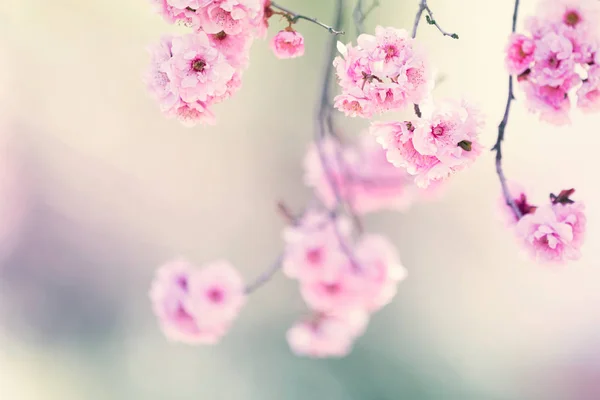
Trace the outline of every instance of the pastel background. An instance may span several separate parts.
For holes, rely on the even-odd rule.
[[[184,30],[165,24],[144,0],[1,0],[0,13],[0,399],[31,400],[343,399],[370,400],[592,400],[600,398],[600,212],[600,187],[597,179],[600,117],[575,113],[571,127],[557,128],[541,123],[524,109],[519,91],[509,125],[505,149],[507,174],[523,183],[541,203],[551,191],[574,186],[588,207],[589,231],[582,261],[550,270],[525,259],[497,214],[499,187],[494,171],[492,153],[484,154],[474,168],[454,177],[443,200],[416,205],[407,214],[380,214],[367,219],[368,230],[386,232],[398,246],[409,274],[394,302],[377,315],[349,358],[317,362],[292,356],[283,334],[303,308],[296,285],[280,275],[253,296],[234,328],[218,347],[188,347],[170,344],[162,336],[148,305],[147,292],[156,265],[180,254],[197,263],[227,256],[250,281],[272,262],[281,248],[282,221],[275,212],[276,201],[283,199],[298,209],[311,195],[302,184],[301,158],[312,136],[312,116],[319,89],[319,75],[327,32],[307,22],[297,25],[308,42],[305,58],[277,61],[264,41],[255,43],[241,93],[217,108],[218,126],[188,129],[162,117],[140,79],[148,59],[144,48],[164,33]],[[457,41],[445,37],[423,22],[419,33],[443,79],[435,96],[464,96],[482,105],[488,124],[482,139],[491,147],[508,92],[502,54],[510,28],[513,1],[469,0],[429,0],[441,26],[460,35]],[[411,26],[419,0],[383,0],[366,25]],[[330,22],[334,2],[330,0],[279,0],[288,7]],[[365,122],[339,118],[351,136],[365,127]],[[522,16],[533,11],[535,0],[522,0]],[[348,41],[354,32],[347,24]]]

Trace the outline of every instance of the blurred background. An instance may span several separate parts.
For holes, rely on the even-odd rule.
[[[280,275],[253,296],[233,329],[217,347],[191,347],[171,344],[161,335],[146,296],[156,266],[179,255],[198,263],[226,256],[252,281],[280,253],[283,222],[274,210],[279,199],[299,210],[311,194],[302,184],[301,160],[312,135],[312,116],[319,90],[319,76],[327,32],[304,21],[297,26],[307,39],[307,53],[302,59],[277,61],[264,41],[255,43],[241,92],[217,108],[218,126],[187,128],[163,117],[140,79],[149,59],[144,48],[165,33],[186,30],[165,24],[146,1],[1,0],[0,7],[0,399],[23,400],[136,399],[145,400],[229,399],[508,400],[590,400],[600,398],[600,269],[597,167],[600,117],[574,113],[572,126],[557,128],[539,122],[518,100],[513,107],[505,148],[505,173],[531,190],[535,203],[545,200],[549,193],[573,186],[588,208],[589,228],[583,259],[560,268],[543,267],[521,256],[516,242],[498,215],[499,185],[493,168],[493,153],[484,154],[474,168],[454,176],[443,199],[415,205],[407,214],[381,214],[367,218],[367,229],[392,236],[410,273],[392,304],[376,315],[351,355],[341,360],[310,360],[293,357],[285,341],[285,331],[304,309],[296,285]],[[459,33],[460,40],[447,39],[423,21],[419,33],[443,79],[435,94],[437,98],[463,95],[482,106],[488,121],[482,140],[492,147],[508,93],[502,53],[510,30],[513,1],[429,0],[437,20],[447,30]],[[376,24],[410,28],[419,0],[383,1],[366,23],[370,31]],[[332,22],[333,1],[280,0],[282,6]],[[367,122],[339,117],[349,136],[360,132]],[[521,17],[532,12],[536,0],[523,0]],[[353,40],[349,0],[345,41]],[[284,24],[274,23],[270,37]]]

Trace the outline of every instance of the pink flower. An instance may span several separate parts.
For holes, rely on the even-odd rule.
[[[570,79],[566,80],[562,85],[557,87],[549,86],[541,86],[529,81],[521,82],[526,95],[527,105],[531,112],[540,112],[540,119],[556,125],[562,125],[570,123],[569,113],[571,106],[570,99],[567,93],[580,82],[580,78],[576,75],[572,75]]]
[[[573,57],[573,43],[567,38],[554,32],[550,32],[536,42],[534,55],[535,63],[532,69],[532,76],[536,81],[538,85],[560,86],[574,74],[575,63]]]
[[[158,44],[149,48],[151,56],[151,61],[150,66],[144,78],[147,86],[152,95],[159,103],[160,109],[166,116],[178,118],[183,124],[191,126],[199,122],[207,124],[214,124],[214,116],[207,102],[199,101],[193,101],[187,102],[183,100],[180,95],[180,87],[170,78],[173,74],[171,65],[172,51],[172,44],[173,38],[169,36],[164,36]]]
[[[198,20],[195,11],[196,10],[204,6],[213,0],[150,0],[154,7],[157,13],[163,16],[166,21],[170,23],[174,23],[178,21],[182,21],[196,27],[198,26]]]
[[[271,47],[274,53],[278,58],[283,59],[295,58],[304,55],[304,38],[299,32],[292,30],[281,30],[273,39],[271,42]]]
[[[420,154],[434,156],[455,170],[459,164],[470,165],[481,153],[482,147],[478,140],[479,133],[483,123],[477,110],[465,102],[446,101],[438,103],[434,109],[429,113],[423,110],[423,117],[414,121],[413,145]]]
[[[226,331],[226,326],[220,325],[209,328],[200,327],[192,313],[189,298],[189,289],[188,284],[193,270],[190,264],[182,260],[176,260],[162,266],[157,272],[150,291],[150,295],[154,312],[158,319],[164,333],[168,339],[189,344],[215,344]]]
[[[589,70],[587,78],[582,85],[577,91],[577,106],[585,112],[591,112],[600,111],[600,65],[592,65]]]
[[[386,157],[388,161],[398,168],[405,168],[409,174],[414,175],[417,186],[423,188],[429,187],[429,185],[446,177],[450,174],[450,170],[444,168],[440,161],[437,157],[424,155],[420,154],[415,148],[413,142],[413,138],[414,126],[409,122],[375,122],[371,124],[370,133],[375,136],[376,140],[386,151]]]
[[[595,0],[545,0],[539,3],[537,13],[543,20],[550,24],[562,24],[562,26],[572,29],[595,29],[600,15],[600,7]]]
[[[200,25],[203,31],[209,34],[216,34],[222,31],[230,35],[237,35],[241,33],[254,33],[263,22],[264,14],[264,1],[258,0],[211,0],[197,11]]]
[[[364,117],[368,118],[374,113],[380,113],[392,110],[398,110],[409,104],[421,102],[429,93],[432,82],[431,75],[424,53],[406,31],[393,28],[377,27],[375,36],[363,34],[358,37],[357,46],[337,44],[341,55],[334,60],[334,64],[342,92],[335,100],[335,107],[342,111],[347,115]]]
[[[363,134],[355,145],[348,145],[344,146],[333,140],[326,140],[321,143],[329,175],[324,168],[316,144],[311,145],[306,155],[304,162],[305,173],[304,180],[306,184],[314,189],[316,193],[328,208],[333,208],[337,200],[330,181],[333,181],[342,197],[349,203],[355,213],[363,214],[383,210],[395,210],[404,211],[414,202],[417,192],[413,179],[404,169],[394,167],[391,163],[387,161],[385,152],[370,135]]]
[[[396,294],[398,283],[404,280],[407,275],[407,271],[403,266],[400,261],[397,251],[386,237],[379,235],[372,234],[368,235],[364,235],[355,247],[355,256],[360,268],[355,272],[359,277],[362,283],[363,289],[361,295],[363,299],[363,307],[368,311],[373,312],[379,310],[390,302]]]
[[[368,320],[368,315],[363,312],[355,312],[344,315],[329,315],[319,314],[307,320],[303,320],[298,322],[291,327],[286,334],[287,340],[292,350],[296,355],[314,358],[339,357],[343,357],[349,354],[352,349],[353,343],[356,338],[361,335],[365,328]]]
[[[236,35],[230,35],[222,31],[218,33],[208,35],[210,41],[217,50],[224,55],[229,64],[238,70],[244,69],[248,66],[249,60],[249,51],[254,39],[250,34],[244,33]]]
[[[397,167],[406,168],[409,174],[415,175],[415,181],[418,187],[427,188],[433,183],[438,183],[458,171],[470,166],[481,153],[483,147],[479,142],[478,137],[483,123],[478,111],[464,101],[460,103],[447,101],[441,103],[429,113],[424,112],[423,117],[412,122],[396,123],[372,123],[371,128],[371,134],[375,135],[379,144],[387,151],[387,159]]]
[[[217,50],[203,31],[196,34],[190,34],[174,38],[172,42],[172,57],[169,61],[170,68],[167,69],[167,74],[172,82],[178,87],[181,98],[186,102],[193,102],[197,101],[210,102],[213,98],[225,95],[229,90],[228,84],[234,77],[236,70],[227,60],[224,55]]]
[[[573,235],[573,239],[571,244],[577,248],[580,248],[584,241],[587,220],[584,212],[586,207],[580,202],[574,202],[576,203],[564,204],[558,203],[552,206],[557,218],[560,223],[565,223],[571,226]]]
[[[189,279],[189,293],[190,311],[195,317],[199,326],[211,328],[229,324],[235,319],[246,302],[245,287],[242,278],[237,270],[228,261],[216,261],[195,272]]]
[[[298,279],[303,282],[317,280],[327,276],[338,269],[345,261],[345,257],[340,246],[340,238],[348,240],[351,228],[350,222],[344,218],[336,218],[335,223],[327,213],[309,210],[297,224],[284,230],[284,239],[286,243],[285,256],[283,262],[283,271],[290,278]]]
[[[547,205],[538,208],[534,213],[525,215],[517,224],[517,234],[521,239],[527,251],[538,261],[557,262],[563,262],[566,260],[577,260],[580,256],[579,249],[576,242],[574,242],[573,226],[565,221],[558,219],[555,209],[552,205]]]
[[[533,56],[535,49],[535,42],[526,36],[521,34],[513,34],[510,38],[508,46],[507,45],[506,63],[509,74],[514,75],[519,75],[529,69],[534,59]]]
[[[345,258],[343,263],[331,267],[327,274],[320,275],[318,279],[301,282],[300,292],[304,300],[309,307],[314,310],[326,313],[344,313],[353,310],[360,309],[364,309],[364,292],[366,281],[361,281],[361,278],[352,270],[359,266],[353,266],[349,260]]]

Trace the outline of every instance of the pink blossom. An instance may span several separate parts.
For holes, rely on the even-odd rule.
[[[371,133],[377,138],[377,142],[387,151],[387,159],[397,167],[406,168],[409,174],[414,175],[417,186],[424,188],[428,187],[433,183],[438,183],[458,171],[470,166],[481,153],[483,147],[479,142],[478,137],[483,123],[478,111],[465,102],[452,102],[448,101],[439,103],[431,112],[424,113],[422,118],[409,122],[398,123],[398,122],[375,123],[371,124]]]
[[[351,222],[345,218],[336,218],[335,222],[327,213],[311,210],[307,211],[301,220],[295,225],[285,228],[283,237],[286,243],[285,256],[283,262],[283,271],[290,278],[298,279],[303,282],[317,280],[327,276],[338,269],[346,260],[340,245],[340,239],[348,241],[351,229]]]
[[[330,265],[326,273],[320,275],[317,279],[301,281],[301,293],[305,301],[312,309],[327,313],[344,313],[354,310],[376,311],[389,303],[396,293],[397,284],[406,277],[406,270],[401,264],[397,253],[392,244],[385,237],[378,235],[368,234],[361,237],[359,241],[353,246],[348,241],[346,244],[350,250],[350,255],[344,254],[345,258],[335,260],[336,264]]]
[[[243,33],[236,35],[230,35],[222,31],[218,33],[208,35],[210,41],[215,48],[224,55],[229,64],[238,70],[245,69],[248,65],[250,48],[253,42],[253,36],[247,33]]]
[[[441,180],[450,174],[450,170],[444,167],[436,156],[429,156],[420,154],[415,148],[413,142],[413,137],[414,127],[411,122],[375,122],[371,124],[370,133],[375,136],[376,140],[386,151],[386,157],[388,161],[398,168],[405,168],[409,174],[414,175],[417,186],[423,188],[427,188],[431,184]]]
[[[363,34],[358,37],[357,46],[337,44],[341,55],[334,60],[334,64],[342,92],[335,100],[335,107],[342,111],[347,115],[364,117],[368,118],[374,113],[381,113],[385,111],[398,110],[409,104],[421,102],[429,93],[432,84],[431,73],[424,53],[421,49],[405,30],[377,26],[375,36]]]
[[[570,90],[580,83],[580,78],[576,75],[572,75],[570,79],[566,80],[562,85],[557,87],[547,86],[539,86],[533,82],[527,81],[521,82],[526,95],[527,105],[531,112],[540,112],[540,119],[556,125],[562,125],[570,123],[570,118],[569,113],[571,106],[570,99],[568,95]]]
[[[515,75],[519,75],[529,69],[534,59],[533,56],[535,49],[535,42],[526,36],[521,34],[513,34],[510,38],[509,43],[507,47],[506,62],[509,74]]]
[[[430,112],[423,111],[423,116],[413,122],[414,127],[413,142],[416,151],[423,155],[435,156],[454,170],[461,164],[470,165],[481,153],[482,147],[478,140],[479,133],[482,127],[483,123],[478,111],[466,102],[446,101],[437,103],[436,107]]]
[[[281,59],[295,58],[304,55],[304,38],[299,32],[292,30],[280,30],[271,42],[271,48],[276,56]]]
[[[178,21],[182,21],[196,27],[198,26],[198,19],[195,11],[201,7],[203,7],[213,0],[150,0],[154,7],[157,13],[163,16],[166,21],[170,23],[174,23]]]
[[[183,124],[191,126],[199,122],[210,124],[214,124],[214,116],[207,102],[199,101],[184,101],[180,95],[180,89],[176,83],[170,77],[172,74],[171,60],[172,56],[172,44],[173,38],[169,36],[164,36],[158,44],[149,48],[151,56],[151,61],[150,66],[144,78],[147,86],[152,95],[159,103],[161,111],[168,117],[177,117]]]
[[[525,215],[517,224],[517,234],[521,239],[527,251],[538,261],[557,262],[563,262],[567,260],[577,260],[580,256],[579,249],[574,239],[573,226],[562,219],[558,218],[554,208],[552,205],[538,207],[534,213]]]
[[[404,280],[407,275],[407,271],[401,263],[396,249],[388,239],[381,235],[369,234],[363,236],[354,249],[357,262],[360,268],[354,272],[358,275],[364,288],[361,294],[363,301],[363,307],[367,310],[371,312],[377,311],[389,303],[396,294],[398,283]]]
[[[205,6],[198,8],[197,13],[202,30],[209,34],[216,34],[222,31],[230,35],[237,35],[244,32],[255,32],[258,27],[263,24],[264,12],[264,1],[258,0],[211,0]]]
[[[305,356],[313,358],[343,357],[349,354],[352,348],[354,340],[361,335],[365,328],[369,316],[363,312],[355,312],[344,315],[332,315],[318,314],[309,319],[299,321],[290,328],[286,335],[288,343],[293,352],[299,356]]]
[[[534,55],[535,63],[532,69],[532,76],[536,81],[538,85],[560,86],[574,74],[575,63],[573,57],[573,43],[567,38],[554,32],[550,32],[536,42]]]
[[[355,145],[348,145],[344,146],[332,139],[322,141],[320,146],[323,150],[328,172],[323,167],[322,161],[316,143],[310,146],[304,161],[305,174],[304,180],[308,187],[312,187],[320,198],[328,208],[333,208],[337,200],[330,181],[333,181],[342,197],[350,205],[354,212],[362,214],[383,210],[392,210],[405,211],[415,200],[418,194],[412,178],[404,169],[394,167],[386,158],[385,152],[370,135],[363,134]]]
[[[593,0],[544,0],[539,3],[536,15],[539,15],[542,20],[547,21],[548,24],[560,24],[565,27],[576,30],[589,29],[596,29],[598,21],[600,17],[600,7],[597,1]]]
[[[190,312],[194,315],[199,326],[211,328],[229,324],[237,317],[241,309],[245,305],[246,299],[244,283],[238,271],[228,261],[216,261],[195,272],[190,278],[188,285],[189,291]]]
[[[364,295],[366,283],[352,270],[359,267],[353,265],[349,259],[345,258],[343,263],[333,266],[329,270],[327,274],[320,275],[318,279],[301,282],[300,292],[307,305],[314,310],[326,313],[331,313],[336,312],[343,313],[351,310],[364,309]]]
[[[227,60],[224,55],[217,50],[204,32],[195,33],[173,38],[171,51],[173,56],[169,61],[170,68],[167,69],[167,74],[172,82],[178,87],[181,98],[186,102],[200,101],[205,102],[210,101],[215,97],[223,96],[229,91],[228,84],[234,77],[236,70]]]
[[[587,78],[582,85],[577,91],[577,106],[586,112],[591,112],[600,111],[600,65],[592,65],[589,70]]]
[[[168,339],[189,344],[215,344],[228,328],[223,324],[213,326],[209,328],[200,327],[192,311],[188,286],[193,270],[192,266],[187,262],[182,260],[175,260],[164,265],[158,270],[150,291],[150,296],[154,312],[158,319],[164,333]]]
[[[584,240],[587,221],[585,214],[585,207],[583,203],[579,202],[563,204],[559,203],[553,205],[553,209],[557,217],[557,220],[561,223],[565,223],[571,226],[573,235],[572,245],[578,248],[583,244]]]

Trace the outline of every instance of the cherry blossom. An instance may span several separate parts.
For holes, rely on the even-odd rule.
[[[281,59],[295,58],[304,55],[304,38],[299,32],[289,29],[278,32],[271,42],[271,48],[276,56]]]

